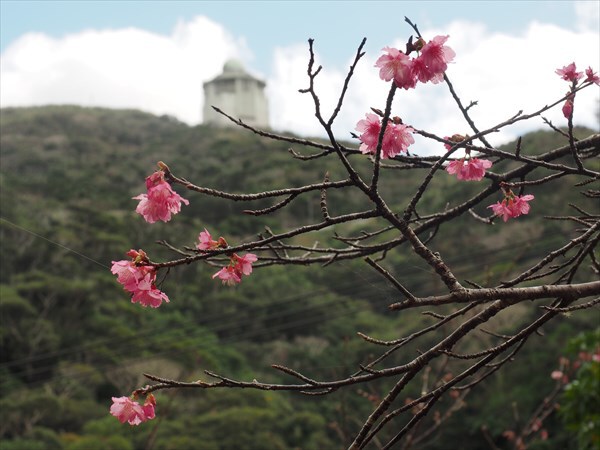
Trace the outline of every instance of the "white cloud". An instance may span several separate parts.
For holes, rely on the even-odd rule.
[[[449,34],[448,44],[456,51],[455,63],[450,66],[447,73],[464,105],[474,100],[479,103],[469,111],[481,131],[489,128],[509,118],[522,109],[525,114],[531,113],[563,96],[568,91],[568,84],[555,74],[556,69],[575,61],[581,71],[590,65],[598,71],[600,64],[600,52],[598,35],[590,31],[574,32],[550,25],[533,22],[519,36],[487,32],[483,25],[456,20],[442,30],[424,30],[424,35]],[[323,134],[314,117],[314,112],[305,95],[301,98],[296,89],[307,85],[306,68],[308,53],[306,46],[280,49],[274,54],[274,73],[269,81],[274,107],[273,124],[275,128],[299,130],[306,134]],[[406,123],[441,136],[457,133],[473,134],[455,104],[446,86],[427,84],[410,91],[401,90],[396,92],[392,114],[401,116]],[[340,137],[345,138],[371,106],[383,109],[389,85],[378,78],[377,69],[373,67],[378,55],[365,55],[360,64],[350,87],[344,107],[338,119],[337,130],[341,130]],[[317,78],[317,90],[325,104],[334,103],[346,73],[321,61],[324,70]],[[576,106],[576,122],[597,129],[598,89],[593,87],[577,95]],[[495,145],[505,143],[528,131],[545,127],[540,117],[528,121],[520,122],[487,138]],[[428,153],[440,150],[440,145],[418,137],[414,151]],[[543,114],[557,125],[566,124],[559,106]],[[400,40],[390,44],[404,49],[404,43]]]
[[[191,20],[179,22],[168,37],[133,28],[113,30],[88,30],[58,39],[32,33],[23,36],[2,53],[0,65],[0,103],[2,107],[65,103],[123,108],[137,108],[159,114],[170,114],[190,124],[200,123],[203,98],[202,83],[220,73],[224,62],[233,57],[248,61],[250,53],[245,42],[205,17],[197,17]],[[521,109],[528,114],[567,92],[567,84],[554,73],[555,69],[575,61],[581,71],[588,66],[600,69],[598,31],[586,29],[571,31],[552,25],[533,22],[518,35],[488,32],[482,24],[455,20],[443,29],[424,29],[423,35],[450,34],[449,44],[458,54],[447,72],[464,104],[476,99],[479,104],[470,111],[480,129],[486,129],[508,118]],[[306,43],[283,48],[275,46],[267,86],[272,126],[277,130],[288,130],[303,135],[324,135],[314,116],[314,106],[309,95],[297,93],[299,89],[308,87],[307,69],[308,51]],[[401,116],[405,122],[442,136],[457,133],[471,133],[444,84],[427,84],[410,91],[397,91],[394,101],[393,114]],[[359,64],[334,127],[338,137],[345,139],[371,106],[383,109],[389,85],[379,79],[374,63],[380,54],[366,54]],[[315,80],[324,116],[329,117],[335,105],[350,63],[350,58],[341,66],[321,59],[316,48],[316,64],[323,64],[323,69]],[[598,89],[594,87],[577,95],[575,111],[577,123],[597,128]],[[525,132],[545,126],[539,118],[512,127],[490,137],[493,144],[506,142]],[[440,145],[418,137],[415,151],[426,152],[441,150]],[[557,125],[566,123],[559,106],[545,115]],[[404,48],[403,38],[389,45]],[[351,56],[355,49],[348,47],[344,52]]]
[[[309,80],[307,75],[308,57],[308,49],[306,45],[297,45],[285,48],[275,47],[273,58],[272,76],[267,80],[267,88],[272,126],[280,130],[286,130],[305,135],[323,135],[323,131],[315,116],[315,105],[309,93],[300,93],[298,89],[306,89],[309,85]],[[322,70],[315,80],[316,88],[318,92],[323,116],[327,119],[332,112],[344,79],[340,71],[332,71]],[[316,51],[314,69],[318,68],[320,57]]]
[[[593,32],[597,33],[600,32],[600,3],[596,0],[581,0],[574,3],[576,18],[576,25],[579,30]]]
[[[133,28],[113,30],[89,30],[56,39],[37,33],[26,34],[9,47],[2,53],[0,79],[0,103],[1,107],[68,103],[123,108],[138,108],[158,114],[170,114],[190,123],[198,123],[201,119],[201,107],[203,100],[202,83],[220,73],[224,62],[231,57],[242,58],[249,54],[244,41],[236,39],[221,26],[202,16],[187,22],[179,22],[170,36],[164,36]]]

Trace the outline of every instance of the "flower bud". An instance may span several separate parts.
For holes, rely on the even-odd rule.
[[[413,44],[414,49],[418,51],[420,51],[426,43],[424,39],[421,37],[419,37]]]

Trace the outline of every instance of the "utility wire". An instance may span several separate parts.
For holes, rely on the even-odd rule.
[[[246,339],[265,335],[279,331],[283,332],[289,329],[295,328],[301,325],[305,326],[318,323],[328,319],[344,316],[371,309],[370,303],[362,307],[353,309],[343,313],[338,312],[330,316],[323,316],[323,318],[287,322],[288,327],[278,326],[268,329],[263,332],[258,334],[254,331],[247,333],[242,332],[235,335],[239,338],[232,340],[232,336],[221,340],[220,343],[235,342],[242,342]],[[240,319],[232,324],[230,317],[221,316],[217,322],[217,326],[212,326],[203,322],[199,322],[194,326],[207,325],[209,329],[203,328],[199,328],[194,332],[187,334],[184,338],[193,338],[206,333],[207,331],[216,333],[239,327],[246,323],[246,319]],[[273,314],[264,318],[265,321],[273,321],[286,315],[297,315],[301,317],[324,307],[320,304],[291,311],[284,311],[280,314]],[[167,346],[182,339],[180,333],[182,329],[178,328],[169,332],[158,340],[159,345]],[[134,361],[153,359],[164,354],[172,357],[176,355],[188,353],[185,349],[178,352],[167,351],[160,353],[155,353],[147,357],[136,358]],[[44,372],[49,370],[55,365],[52,363],[41,368],[37,368],[34,372],[29,371],[27,374],[31,375]],[[352,283],[346,286],[350,288],[353,294],[359,294],[359,287],[366,287],[359,284],[353,286]],[[131,349],[131,346],[126,343],[120,342],[121,348],[125,348],[131,352],[137,353],[138,349]],[[379,299],[379,295],[361,295],[360,298],[367,300],[375,299]],[[139,340],[139,336],[133,336],[128,341]],[[293,302],[298,300],[298,297],[291,297],[289,301]],[[127,355],[117,354],[113,357],[123,358]],[[305,295],[308,297],[312,296],[315,292]],[[196,349],[189,349],[190,352]],[[270,305],[265,305],[266,309]],[[25,374],[24,372],[17,375]]]
[[[126,338],[125,344],[122,338],[114,338],[88,344],[72,348],[64,349],[54,352],[49,352],[33,357],[10,361],[0,364],[0,367],[11,367],[19,364],[35,362],[59,356],[65,356],[79,353],[85,350],[92,350],[111,343],[119,343],[122,348],[130,348],[125,346],[128,341],[138,340],[145,335],[156,338],[156,329],[146,330],[142,335],[137,335]],[[245,319],[241,319],[238,323],[234,322],[232,324],[228,317],[218,313],[201,322],[193,321],[183,328],[194,327],[205,326],[205,329],[198,329],[195,333],[205,333],[207,329],[212,332],[224,331],[242,325]],[[81,253],[32,231],[18,225],[4,218],[0,218],[1,219],[16,228],[26,232],[88,260],[104,268],[108,268],[107,266]],[[181,340],[180,334],[182,327],[172,330],[163,330],[158,340],[159,343],[168,345],[173,341]],[[318,290],[291,297],[282,303],[278,301],[278,305],[283,305],[289,302],[296,302],[305,298],[310,298],[321,293],[335,293],[326,288],[323,288]],[[300,314],[305,314],[314,309],[323,308],[325,305],[314,305],[306,309],[301,309],[290,311],[285,311],[278,315],[268,316],[264,320],[274,320],[285,315]],[[459,260],[464,261],[474,257],[481,253],[486,254],[490,252],[485,249],[481,249],[481,251],[461,255]],[[361,285],[361,283],[351,283],[342,287],[349,287],[354,295],[358,294],[357,290]],[[430,270],[416,266],[412,266],[413,270],[404,271],[403,275],[411,274],[409,272],[416,272],[414,269],[430,272]],[[52,363],[44,367],[37,368],[35,372],[43,372],[51,369],[55,364]],[[223,323],[224,321],[228,324],[224,327],[211,327],[211,323]],[[274,329],[268,330],[264,333],[272,333],[275,331],[285,331],[285,328],[275,327]],[[382,292],[387,291],[366,279],[371,287],[375,287]],[[511,243],[511,245],[498,250],[510,250],[515,248],[516,243]],[[374,296],[368,296],[360,295],[363,300],[371,300],[375,298]],[[354,270],[354,272],[360,275],[364,280],[364,273]],[[371,309],[371,302],[365,308],[360,310],[366,310]],[[543,241],[535,241],[538,243],[543,242],[548,242],[548,240]],[[340,290],[340,286],[336,285],[336,290]],[[303,326],[311,323],[302,322]],[[296,325],[291,324],[290,328],[296,327]],[[521,244],[529,243],[531,241],[526,241]],[[265,305],[266,309],[271,305]],[[339,313],[334,317],[340,317]],[[155,354],[149,358],[155,357]],[[381,298],[377,295],[377,299]]]
[[[71,352],[75,353],[82,350],[104,345],[108,343],[115,342],[122,344],[123,338],[112,338],[91,344],[87,344],[73,348],[63,349],[56,352],[52,352],[34,357],[42,359],[44,358],[67,354]],[[211,321],[219,322],[227,318],[218,313],[208,319],[201,322],[190,320],[189,326],[196,327],[200,325],[210,326]],[[319,290],[305,293],[299,296],[293,296],[289,298],[290,303],[306,297],[310,297],[325,292],[331,292],[326,287]],[[480,252],[472,252],[469,254],[464,254],[460,256],[460,261],[469,261],[474,259],[480,253],[489,253],[484,249]],[[166,334],[170,332],[162,327],[158,327],[154,329],[145,330],[144,335],[149,335],[156,336],[156,333]],[[0,367],[10,366],[18,363],[35,361],[36,359],[28,358],[0,364]],[[500,250],[508,250],[513,249],[515,245],[519,246],[519,243],[514,243]],[[355,293],[355,288],[361,285],[350,283],[348,286]],[[404,270],[403,275],[410,275],[416,272],[413,270]],[[360,271],[353,270],[358,276],[365,277]],[[365,280],[372,286],[377,287],[371,281]],[[131,339],[136,339],[142,335],[131,336]],[[85,257],[78,252],[72,251],[76,254]],[[277,302],[281,305],[286,303],[285,299],[283,303]],[[339,290],[339,285],[335,287]],[[56,243],[62,247],[66,247]],[[377,289],[382,290],[378,286]],[[54,242],[48,239],[49,242]],[[182,329],[179,326],[178,330]]]

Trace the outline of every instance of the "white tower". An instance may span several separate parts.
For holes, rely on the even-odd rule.
[[[240,62],[236,60],[228,60],[223,67],[223,73],[212,80],[204,83],[204,99],[203,116],[205,124],[220,126],[236,126],[230,120],[213,110],[211,106],[216,106],[233,117],[241,119],[246,124],[262,128],[269,126],[268,119],[268,106],[266,97],[264,92],[265,82],[254,77],[246,72]]]

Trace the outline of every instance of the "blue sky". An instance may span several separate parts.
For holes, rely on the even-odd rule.
[[[529,112],[563,95],[566,87],[553,71],[574,61],[582,71],[587,65],[600,70],[600,1],[586,1],[328,1],[217,1],[26,1],[0,0],[0,107],[65,103],[116,108],[135,108],[158,114],[170,114],[192,125],[202,122],[203,82],[219,74],[227,58],[239,58],[251,72],[266,80],[272,126],[277,130],[286,130],[305,135],[321,135],[309,98],[298,94],[298,89],[306,87],[307,38],[314,38],[318,63],[324,66],[316,84],[324,106],[334,104],[346,71],[361,39],[367,37],[366,53],[351,84],[346,103],[335,125],[344,139],[371,106],[381,107],[388,88],[372,66],[386,45],[402,48],[412,31],[404,21],[404,15],[414,20],[428,40],[437,34],[451,35],[447,43],[458,54],[447,72],[465,101],[478,100],[480,105],[472,112],[485,128],[511,116],[519,109]],[[396,96],[394,113],[415,126],[442,135],[468,132],[444,86],[428,86]],[[597,128],[598,88],[577,97],[576,122]],[[498,136],[498,143],[543,126],[539,121],[519,124]],[[559,108],[546,115],[558,124],[563,119]],[[433,150],[424,143],[426,153]]]
[[[555,24],[565,28],[576,28],[577,22],[573,1],[395,1],[167,1],[51,1],[1,0],[1,50],[27,32],[42,32],[56,38],[88,29],[110,29],[135,27],[166,35],[171,33],[177,21],[200,15],[204,15],[223,25],[229,30],[245,39],[254,56],[252,63],[254,69],[265,74],[270,62],[270,51],[275,43],[284,46],[314,38],[320,51],[336,62],[335,55],[341,53],[340,58],[364,37],[368,38],[369,49],[378,50],[396,37],[399,29],[410,32],[402,19],[406,16],[421,26],[440,28],[453,19],[483,22],[489,31],[517,33],[533,20]]]

